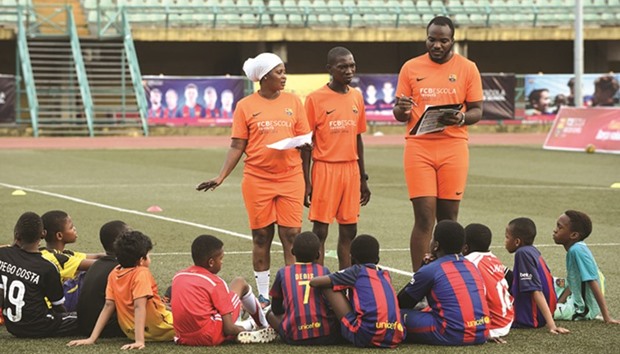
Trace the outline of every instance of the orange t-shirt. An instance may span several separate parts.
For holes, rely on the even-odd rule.
[[[412,97],[417,106],[413,106],[412,116],[407,125],[407,133],[413,128],[427,107],[430,106],[482,101],[483,95],[481,77],[475,63],[455,53],[449,61],[443,64],[436,63],[430,59],[429,54],[425,53],[406,62],[400,70],[396,94],[397,98],[403,95]],[[450,137],[468,139],[467,126],[460,127],[456,126],[449,126],[441,132],[416,136],[407,134],[407,138],[426,139],[433,139]]]
[[[292,93],[281,92],[280,96],[273,100],[266,99],[256,93],[246,97],[239,101],[233,115],[232,138],[247,139],[248,143],[245,152],[245,172],[263,178],[271,178],[275,175],[282,177],[288,172],[301,171],[301,158],[300,153],[297,149],[279,150],[267,148],[267,145],[283,139],[305,134],[310,132],[304,109],[300,99]]]
[[[143,297],[147,297],[145,329],[145,340],[158,341],[166,341],[173,340],[175,333],[173,327],[173,322],[172,313],[168,311],[158,294],[156,282],[148,268],[142,266],[127,268],[123,268],[119,265],[110,272],[106,289],[106,300],[114,300],[119,326],[130,339],[135,340],[135,331],[134,300]]]
[[[314,132],[313,136],[314,148],[312,154],[314,160],[329,162],[346,162],[358,160],[357,141],[357,135],[366,131],[366,120],[364,100],[360,92],[352,88],[346,93],[339,93],[329,89],[328,84],[308,95],[306,99],[305,107],[310,129]]]

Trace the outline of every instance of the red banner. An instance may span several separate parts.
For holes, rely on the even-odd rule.
[[[620,154],[620,108],[605,108],[601,107],[591,108],[576,108],[562,107],[559,112],[549,133],[543,147],[544,149],[574,151],[586,151],[586,147],[590,152],[599,152]]]

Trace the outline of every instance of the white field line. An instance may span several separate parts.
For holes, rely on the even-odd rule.
[[[221,233],[227,235],[244,239],[251,240],[251,236],[223,229],[202,224],[167,217],[124,208],[117,207],[105,204],[90,201],[57,193],[49,192],[42,190],[9,184],[0,182],[0,186],[7,187],[5,188],[20,189],[29,192],[71,201],[76,203],[83,204],[124,213],[137,215],[160,220],[166,221],[198,228]],[[272,243],[281,246],[281,243],[275,241]]]
[[[251,236],[219,228],[178,219],[143,212],[109,205],[90,201],[83,199],[32,188],[4,183],[0,182],[0,186],[13,189],[18,189],[47,196],[66,200],[81,204],[83,204],[124,213],[137,215],[146,217],[175,223],[185,225],[216,232],[248,240],[252,240]],[[383,266],[381,267],[391,272],[407,276],[412,276],[411,272],[405,271],[390,267]],[[395,249],[381,249],[381,252],[404,252],[410,250],[407,248],[399,248]],[[180,252],[173,252],[171,253],[153,253],[154,256],[161,255],[184,255],[190,253]],[[603,243],[601,244],[588,244],[588,246],[618,246],[618,243]],[[227,251],[226,254],[251,254],[251,252],[241,251]],[[545,247],[558,246],[554,244],[541,244],[536,247]],[[274,245],[282,246],[282,244],[276,241],[272,241]],[[502,248],[502,246],[492,246],[492,248]]]
[[[13,189],[20,189],[29,192],[66,200],[81,204],[107,209],[123,213],[132,214],[160,220],[166,221],[221,233],[227,235],[244,239],[251,240],[251,236],[235,232],[202,224],[187,221],[143,212],[109,205],[90,201],[57,193],[50,192],[42,190],[4,183],[0,182],[0,186]],[[384,268],[394,273],[410,276],[412,276],[412,273],[394,268],[382,266]],[[153,255],[182,255],[187,254],[182,252],[175,252],[171,253],[153,253]],[[283,245],[276,241],[272,243],[281,247]],[[236,254],[232,251],[227,254]]]
[[[602,190],[606,191],[611,190],[616,190],[609,187],[599,186],[567,185],[526,184],[480,184],[472,183],[467,185],[468,187],[481,188],[499,188],[506,189],[510,188],[519,189],[539,189],[562,190],[566,189],[589,190]],[[39,189],[55,188],[78,189],[99,189],[104,187],[107,185],[93,184],[72,184],[68,185],[62,184],[38,184],[36,185],[29,185],[24,187]],[[157,187],[193,187],[193,184],[185,183],[149,183],[148,186]],[[405,183],[373,183],[372,186],[377,187],[404,187]],[[145,186],[145,184],[115,184],[114,188],[134,188],[138,186]],[[220,186],[217,188],[237,186],[233,184],[228,183]],[[615,189],[619,191],[620,189]]]

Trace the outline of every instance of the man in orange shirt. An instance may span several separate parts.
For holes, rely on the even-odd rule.
[[[329,51],[327,58],[327,69],[332,78],[330,82],[307,96],[305,106],[309,124],[313,134],[314,150],[302,152],[306,185],[304,204],[310,207],[309,219],[313,222],[313,232],[319,237],[321,244],[319,263],[323,265],[326,241],[329,225],[335,218],[339,224],[338,252],[339,268],[343,269],[351,266],[350,253],[350,245],[357,232],[357,224],[361,205],[367,205],[371,194],[367,184],[368,177],[364,166],[362,133],[366,131],[366,122],[364,101],[360,92],[349,87],[356,70],[356,64],[350,51],[343,47],[335,47]],[[311,153],[313,162],[311,179],[310,177]]]
[[[246,157],[242,185],[242,192],[252,231],[253,245],[253,265],[261,306],[269,305],[270,250],[277,223],[279,236],[284,251],[285,265],[294,264],[295,259],[291,252],[294,237],[301,231],[303,209],[304,181],[300,152],[294,149],[284,150],[271,149],[266,146],[283,139],[305,134],[310,132],[301,100],[294,94],[283,92],[286,81],[286,73],[284,64],[278,56],[272,53],[262,53],[255,58],[251,58],[246,61],[243,68],[249,78],[260,83],[259,91],[239,101],[233,115],[232,142],[226,159],[218,176],[198,185],[197,190],[207,191],[217,188],[233,170],[244,153]]]
[[[448,17],[439,16],[431,20],[427,27],[426,45],[428,52],[406,62],[401,69],[396,93],[397,101],[393,111],[395,117],[398,121],[407,122],[407,132],[414,128],[427,107],[450,104],[463,104],[464,108],[460,110],[451,109],[445,110],[438,121],[446,127],[442,131],[424,135],[407,134],[404,155],[404,167],[409,195],[413,205],[415,220],[410,240],[410,252],[414,272],[421,266],[425,254],[429,252],[429,244],[435,221],[447,219],[456,221],[466,183],[469,159],[468,152],[468,135],[466,126],[474,124],[481,119],[483,94],[480,74],[475,63],[454,52],[454,25]]]

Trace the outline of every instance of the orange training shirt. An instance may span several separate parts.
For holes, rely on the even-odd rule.
[[[306,99],[305,107],[310,129],[314,132],[313,136],[314,148],[312,154],[314,160],[328,162],[345,162],[358,160],[357,141],[357,135],[366,131],[366,120],[364,100],[360,92],[350,87],[347,93],[339,93],[329,89],[328,84],[308,95]]]
[[[247,139],[248,143],[245,152],[245,172],[264,178],[272,178],[274,174],[278,175],[301,168],[301,158],[300,153],[297,149],[279,150],[267,148],[267,145],[283,139],[305,134],[310,132],[304,109],[300,99],[294,94],[283,92],[274,100],[265,99],[257,92],[239,101],[233,115],[232,138]]]
[[[425,110],[429,106],[482,101],[483,97],[481,78],[475,63],[456,53],[449,61],[443,64],[434,63],[427,52],[406,62],[400,70],[396,94],[397,98],[403,95],[412,97],[417,106],[413,105],[412,116],[407,125],[407,133],[413,128]],[[417,136],[407,135],[407,138],[426,139],[433,139],[450,137],[468,139],[467,127],[450,126],[441,132]],[[466,110],[465,106],[462,111]]]
[[[142,266],[127,268],[123,268],[119,265],[111,271],[108,277],[108,284],[106,288],[106,299],[114,301],[116,309],[119,326],[130,339],[135,339],[135,329],[134,300],[143,297],[147,298],[146,310],[145,333],[145,340],[158,341],[168,341],[173,340],[175,333],[173,327],[172,313],[166,309],[164,304],[158,294],[155,280],[150,272],[149,268]]]

